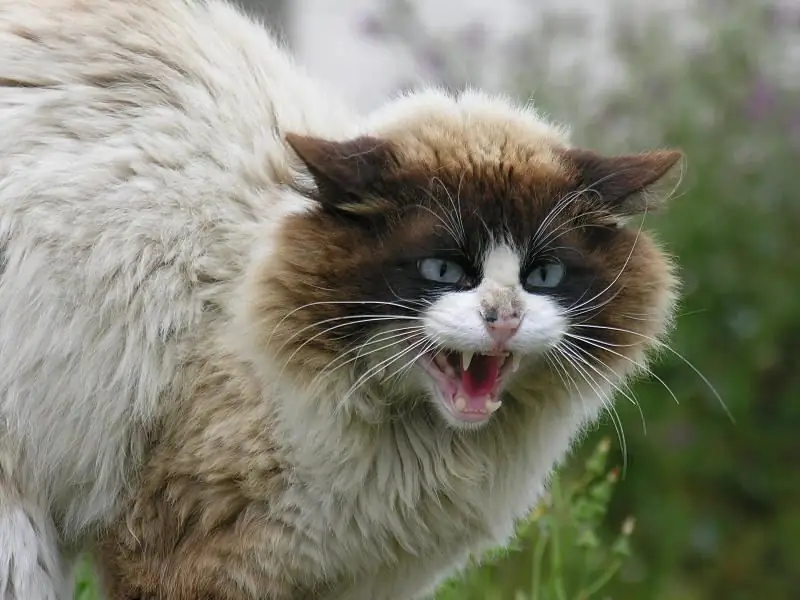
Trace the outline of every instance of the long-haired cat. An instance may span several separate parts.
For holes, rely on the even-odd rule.
[[[262,27],[219,0],[10,0],[0,4],[0,595],[5,600],[62,600],[70,597],[69,565],[78,551],[90,549],[110,598],[176,600],[403,600],[426,597],[471,554],[504,541],[537,499],[550,472],[582,429],[600,414],[614,389],[640,368],[670,322],[676,284],[671,263],[633,218],[654,208],[659,198],[651,189],[681,158],[677,151],[660,151],[612,157],[571,147],[563,130],[544,121],[533,109],[473,91],[453,96],[432,89],[409,93],[370,115],[357,115],[306,76]]]

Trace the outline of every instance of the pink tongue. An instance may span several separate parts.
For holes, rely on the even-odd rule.
[[[470,399],[482,400],[486,396],[493,390],[497,382],[498,377],[502,362],[502,357],[482,355],[475,355],[468,370],[462,372],[462,385],[464,390]]]

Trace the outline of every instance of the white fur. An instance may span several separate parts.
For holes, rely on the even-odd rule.
[[[429,337],[440,341],[445,347],[478,352],[490,352],[494,346],[482,316],[482,310],[489,308],[498,309],[501,313],[516,308],[521,320],[519,331],[507,342],[507,350],[524,356],[539,355],[556,345],[563,337],[567,327],[566,318],[558,304],[546,296],[528,293],[521,287],[520,258],[514,250],[506,245],[501,244],[487,251],[484,263],[484,277],[475,289],[445,294],[425,311],[425,327]]]
[[[477,122],[511,123],[542,143],[563,143],[563,136],[530,111],[516,111],[508,102],[471,92],[456,100],[434,90],[409,96],[367,120],[360,119],[304,74],[262,29],[219,0],[202,3],[161,0],[112,1],[16,0],[0,5],[0,80],[21,83],[0,88],[0,362],[0,590],[4,600],[68,599],[60,556],[114,517],[118,502],[139,466],[147,431],[187,388],[183,357],[230,334],[248,264],[271,251],[269,235],[289,212],[306,210],[306,199],[282,187],[297,176],[297,164],[281,140],[286,131],[340,139],[362,132],[402,130],[404,119],[430,113],[431,128],[442,118],[460,119],[466,128]],[[583,422],[594,416],[600,401],[582,411],[559,401],[541,407],[525,448],[511,461],[502,443],[486,456],[422,430],[392,429],[352,436],[320,409],[321,397],[272,385],[277,434],[303,483],[281,500],[315,507],[300,525],[310,538],[326,541],[309,565],[324,571],[341,572],[354,562],[364,569],[357,581],[334,594],[341,600],[400,600],[429,592],[448,567],[463,563],[467,551],[504,540],[540,492],[544,480]],[[428,327],[460,346],[480,346],[487,341],[476,312],[483,295],[514,290],[529,315],[514,342],[521,351],[549,345],[563,327],[562,318],[549,300],[523,293],[509,282],[509,256],[490,257],[486,287],[445,299],[429,313]],[[464,534],[464,513],[450,513],[430,495],[420,504],[420,488],[445,491],[460,499],[480,528]],[[397,540],[416,560],[385,562],[388,540]],[[319,458],[330,456],[333,439],[339,444],[334,467]],[[47,42],[42,45],[16,34],[20,28]],[[117,76],[114,86],[86,83]],[[375,457],[381,457],[377,474],[366,471]],[[205,301],[219,304],[221,311],[203,311]],[[419,448],[426,448],[427,463],[417,464]],[[155,50],[179,69],[152,58]],[[364,537],[354,522],[375,532]],[[437,534],[425,536],[425,528],[437,526]]]
[[[54,600],[70,597],[70,580],[66,576],[65,560],[58,550],[58,536],[48,511],[32,499],[13,494],[10,481],[4,481],[0,498],[0,597],[4,600],[29,599]]]

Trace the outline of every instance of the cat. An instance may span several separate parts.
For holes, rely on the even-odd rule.
[[[90,551],[108,599],[408,600],[427,597],[471,557],[508,540],[576,439],[609,407],[614,390],[639,373],[670,328],[679,286],[674,262],[642,227],[641,217],[665,204],[663,189],[683,159],[678,150],[655,150],[618,156],[572,146],[566,128],[511,100],[471,89],[452,94],[429,86],[398,96],[370,114],[360,114],[304,72],[265,27],[220,0],[17,0],[0,5],[0,590],[3,600],[63,600],[71,597],[70,568],[79,552]]]

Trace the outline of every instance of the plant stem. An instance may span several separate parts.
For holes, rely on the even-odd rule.
[[[612,563],[610,567],[605,570],[592,584],[580,592],[576,598],[576,600],[588,600],[593,595],[602,589],[611,579],[622,566],[622,561],[617,560]]]
[[[555,595],[558,600],[565,600],[567,598],[562,577],[562,570],[563,566],[562,561],[560,539],[560,533],[558,523],[558,519],[553,519],[552,522],[552,578],[555,591]],[[558,478],[555,478],[552,483],[553,507],[557,510],[563,508],[561,500],[561,492]]]
[[[542,563],[544,558],[544,554],[547,547],[547,537],[545,533],[540,530],[533,555],[533,565],[531,585],[531,600],[538,600],[541,583],[541,577]]]

